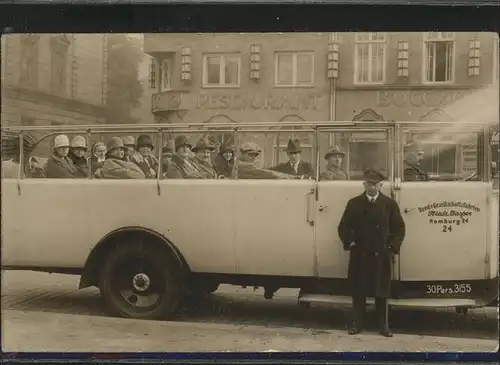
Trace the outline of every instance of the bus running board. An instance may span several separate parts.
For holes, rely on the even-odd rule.
[[[475,307],[484,306],[485,304],[476,300],[472,299],[448,298],[415,298],[413,299],[389,299],[388,302],[391,306],[397,307],[418,308],[460,307]],[[352,301],[351,297],[322,294],[305,294],[298,297],[298,303],[322,303],[352,306]],[[367,305],[374,305],[375,301],[374,298],[367,298],[366,301]]]

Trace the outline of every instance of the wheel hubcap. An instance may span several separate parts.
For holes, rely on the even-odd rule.
[[[149,277],[146,274],[142,273],[138,273],[140,274],[136,274],[133,278],[133,285],[134,289],[140,292],[143,292],[147,290],[150,286],[150,281]]]

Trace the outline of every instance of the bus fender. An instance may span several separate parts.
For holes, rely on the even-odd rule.
[[[104,261],[108,254],[114,250],[125,237],[130,237],[130,235],[140,235],[148,245],[155,245],[161,250],[165,250],[165,253],[171,257],[179,269],[180,278],[185,281],[190,272],[188,264],[178,248],[166,237],[153,230],[144,227],[136,226],[129,226],[117,229],[109,233],[100,240],[91,251],[86,261],[79,283],[79,289],[82,289],[93,286],[98,286],[100,268],[104,263]]]

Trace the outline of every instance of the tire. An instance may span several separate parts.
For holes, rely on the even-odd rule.
[[[162,250],[155,247],[141,246],[133,244],[128,244],[113,251],[106,259],[100,275],[99,286],[101,293],[106,305],[112,314],[126,318],[141,319],[168,319],[174,315],[181,297],[180,270],[179,266],[174,264],[168,255]]]

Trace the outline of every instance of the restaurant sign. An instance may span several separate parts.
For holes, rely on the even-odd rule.
[[[321,94],[287,94],[283,93],[255,94],[204,93],[199,95],[197,101],[197,109],[212,110],[225,110],[229,109],[236,110],[318,110],[320,107]]]

